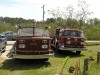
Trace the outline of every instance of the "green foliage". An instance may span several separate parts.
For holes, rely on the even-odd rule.
[[[100,45],[100,42],[85,42],[85,45],[88,46],[99,45]]]
[[[85,26],[84,31],[85,36],[87,39],[88,40],[100,40],[100,25],[92,25],[94,26],[88,25],[90,26]]]
[[[15,31],[15,29],[13,28],[14,27],[9,24],[0,24],[0,32],[9,31]]]
[[[90,19],[90,21],[86,23],[79,20],[79,22],[77,19],[73,19],[67,18],[69,19],[63,19],[59,17],[55,19],[53,18],[49,18],[44,22],[38,21],[37,23],[37,27],[39,27],[44,28],[45,26],[52,27],[48,30],[50,31],[50,35],[53,35],[55,32],[56,28],[60,27],[61,28],[67,28],[76,29],[80,29],[84,31],[85,36],[87,40],[100,40],[100,20],[98,19]],[[32,26],[32,20],[31,19],[27,20],[22,18],[15,18],[3,17],[5,18],[1,17],[0,18],[0,32],[8,31],[12,31],[16,32],[17,31],[15,27],[17,25],[22,25],[24,27],[28,27]]]

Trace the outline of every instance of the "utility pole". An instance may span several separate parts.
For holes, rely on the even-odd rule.
[[[44,16],[45,12],[44,9],[45,5],[43,4],[44,5],[40,8],[43,8],[43,22],[44,20]]]

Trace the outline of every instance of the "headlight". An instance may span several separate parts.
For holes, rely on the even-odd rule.
[[[74,40],[77,41],[77,39]]]
[[[62,45],[61,48],[64,48],[64,45]]]
[[[66,44],[71,44],[71,41],[66,41]]]
[[[69,40],[70,40],[70,38],[66,38]]]
[[[49,41],[45,40],[42,40],[42,43],[47,43]]]
[[[48,48],[48,45],[41,45],[42,48]]]
[[[25,48],[25,44],[19,44],[19,48]]]
[[[84,41],[84,39],[81,39],[81,41]]]
[[[84,45],[84,42],[81,42],[81,45]]]

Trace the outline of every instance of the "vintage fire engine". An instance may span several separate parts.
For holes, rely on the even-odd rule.
[[[84,41],[85,41],[83,33],[83,31],[75,29],[63,29],[57,28],[56,31],[55,35],[52,40],[51,46],[52,45],[55,49],[56,47],[55,51],[56,49],[56,52],[63,51],[63,50],[74,51],[77,53],[75,54],[80,54],[82,50],[86,50],[85,46],[84,45]]]
[[[12,58],[19,59],[47,59],[48,61],[48,58],[53,56],[53,51],[51,49],[51,45],[50,47],[51,43],[51,38],[49,37],[49,33],[42,28],[38,28],[33,26],[34,27],[19,27],[18,30],[18,34],[16,38],[16,41],[11,52],[12,56]]]

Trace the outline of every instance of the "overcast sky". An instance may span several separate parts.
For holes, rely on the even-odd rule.
[[[43,6],[44,3],[45,7],[45,19],[51,17],[51,16],[52,15],[48,14],[48,10],[54,9],[58,7],[60,8],[64,8],[68,6],[69,5],[73,5],[77,9],[76,5],[77,7],[78,0],[0,0],[0,16],[7,17],[5,16],[10,17],[21,17],[27,19],[35,19],[39,21],[43,20],[42,19],[42,13],[43,15],[42,10],[44,9],[40,8]],[[94,12],[93,13],[91,16],[91,17],[95,17],[100,18],[100,0],[83,0],[86,1],[89,6],[88,8],[90,12]]]

